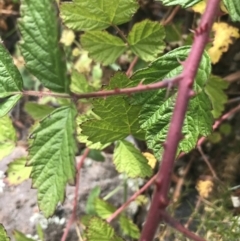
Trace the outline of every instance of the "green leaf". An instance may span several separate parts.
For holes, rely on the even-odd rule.
[[[138,122],[138,117],[141,106],[133,106],[128,103],[122,96],[115,97],[109,97],[105,99],[95,99],[92,101],[93,109],[94,113],[100,118],[96,119],[91,119],[81,124],[82,134],[84,136],[88,136],[88,141],[91,141],[93,143],[101,142],[103,144],[126,138],[129,134],[136,135],[142,135],[142,132]],[[110,84],[107,88],[110,89],[121,88],[129,83],[129,79],[122,73],[118,73],[111,79]]]
[[[128,177],[136,178],[137,177],[142,177],[142,178],[146,177],[150,177],[152,174],[152,170],[149,164],[148,165],[148,160],[142,154],[139,150],[135,148],[133,144],[124,140],[125,141],[119,141],[116,146],[114,152],[113,157],[113,161],[116,167],[116,170],[121,173],[122,172],[126,173]]]
[[[21,92],[23,87],[22,77],[21,77],[20,73],[17,68],[13,63],[12,57],[11,56],[7,51],[1,43],[0,45],[0,74],[1,72],[0,79],[0,117],[1,117],[7,114],[15,105],[21,97],[23,95],[19,94],[12,95],[13,92]]]
[[[119,25],[129,21],[138,8],[137,0],[115,0],[111,1],[105,0],[91,0],[85,1],[79,0],[75,0],[70,3],[63,3],[60,7],[61,16],[65,24],[70,28],[77,30],[81,30],[85,31],[92,30],[101,30],[106,28],[112,25]]]
[[[113,228],[105,221],[99,218],[95,217],[91,219],[89,223],[86,231],[86,235],[87,241],[123,241],[123,239],[116,235]]]
[[[29,178],[32,170],[32,167],[27,167],[26,164],[27,161],[25,157],[21,158],[19,158],[15,160],[8,165],[7,174],[6,181],[7,179],[8,184],[13,185],[18,185]]]
[[[135,24],[129,34],[128,39],[130,45],[130,49],[138,56],[144,60],[147,61],[153,61],[157,56],[160,52],[161,54],[165,47],[165,44],[163,40],[165,37],[165,32],[163,26],[158,23],[160,22],[153,22],[149,20],[145,20],[143,21]]]
[[[30,159],[28,165],[33,167],[31,177],[33,181],[33,187],[38,189],[38,201],[40,209],[42,210],[46,217],[48,217],[53,214],[55,208],[58,202],[63,202],[64,198],[64,192],[67,182],[74,185],[75,179],[75,159],[76,145],[74,137],[76,109],[72,106],[64,106],[55,110],[47,117],[42,120],[39,125],[31,135],[34,140],[32,146],[30,147],[29,154]]]
[[[54,109],[53,107],[46,105],[42,105],[32,102],[27,102],[26,104],[25,102],[24,110],[35,120],[39,120],[43,118],[52,112]]]
[[[89,84],[86,79],[86,77],[82,74],[74,70],[72,73],[71,78],[71,83],[70,88],[73,93],[85,93],[89,92],[94,91],[94,88],[91,86]]]
[[[2,224],[0,224],[0,240],[3,241],[10,241],[10,239],[7,235],[7,233]]]
[[[8,117],[7,115],[1,118],[0,119],[0,156],[0,160],[2,160],[2,158],[10,154],[14,148],[17,140],[16,132],[13,126],[12,121],[9,116]]]
[[[7,96],[9,97],[0,98],[0,118],[4,116],[16,105],[18,101],[22,96],[21,94],[15,94],[17,95]]]
[[[0,57],[1,55],[0,62],[0,74],[1,72],[0,79],[0,98],[2,98],[10,96],[12,92],[21,92],[22,90],[23,84],[21,75],[17,68],[13,63],[12,57],[4,47],[1,43],[0,45]]]
[[[53,91],[58,92],[69,92],[69,85],[66,73],[66,66],[63,53],[59,45],[59,33],[58,20],[56,15],[55,0],[43,0],[39,1],[31,0],[23,0],[21,4],[21,18],[18,25],[22,36],[21,49],[22,54],[25,60],[27,69],[40,80],[43,85]]]
[[[81,36],[81,41],[83,48],[89,52],[89,56],[95,60],[107,65],[115,62],[115,61],[124,51],[126,47],[125,43],[118,37],[112,35],[105,31],[90,31],[92,32],[87,32]]]
[[[187,8],[192,6],[201,1],[203,0],[157,0],[163,3],[163,5],[168,6],[176,5],[180,5],[184,8]]]
[[[34,241],[34,239],[29,238],[24,235],[24,234],[17,230],[16,231],[15,229],[13,234],[16,241]]]
[[[155,156],[159,158],[161,156],[163,149],[161,143],[164,143],[168,131],[176,97],[177,94],[175,90],[169,93],[167,89],[161,89],[161,90],[153,92],[138,94],[133,97],[135,102],[143,105],[139,119],[141,126],[146,132],[146,139],[148,147],[154,151]],[[187,114],[184,123],[183,130],[184,138],[179,145],[179,151],[189,152],[193,148],[194,148],[199,136],[206,136],[210,134],[213,121],[211,110],[211,103],[207,95],[204,91],[205,84],[211,72],[211,62],[209,57],[205,51],[202,59],[197,74],[194,85],[194,91],[196,92],[196,96],[190,100]],[[144,83],[152,83],[166,78],[170,78],[179,75],[182,71],[182,66],[179,61],[183,61],[187,58],[190,48],[188,45],[174,50],[159,58],[150,64],[147,68],[137,71],[132,78],[135,85],[145,78]]]
[[[88,136],[83,134],[82,132],[81,125],[83,123],[89,119],[89,117],[85,115],[78,115],[76,119],[77,125],[77,140],[81,143],[85,143],[88,148],[97,150],[101,150],[110,145],[112,143],[101,144],[101,142],[100,141],[96,142],[95,143],[89,140],[88,141]]]
[[[94,161],[103,162],[105,161],[105,159],[103,155],[102,156],[101,151],[92,149],[90,149],[88,156],[90,158],[94,160]]]
[[[95,201],[99,196],[101,192],[101,188],[98,186],[97,186],[93,188],[90,192],[88,196],[87,202],[86,205],[86,213],[90,215],[94,215],[96,214],[95,207]]]
[[[121,215],[119,220],[119,224],[121,229],[124,234],[134,239],[139,239],[140,237],[140,233],[139,229],[136,224],[134,224],[132,220],[128,218],[124,215]]]
[[[239,0],[223,0],[224,4],[227,9],[230,16],[233,21],[240,21],[240,9]]]
[[[227,81],[225,81],[219,77],[215,76],[211,76],[207,83],[206,88],[205,86],[205,91],[207,94],[212,103],[213,108],[212,113],[214,117],[215,118],[216,118],[220,117],[224,109],[224,104],[227,102],[228,98],[226,94],[225,94],[223,90],[228,88],[228,84],[229,85]]]
[[[98,199],[95,199],[94,205],[96,214],[103,219],[107,219],[112,214],[116,209],[116,208],[107,202],[101,199],[97,198]]]
[[[138,239],[140,237],[140,233],[138,227],[133,223],[131,219],[129,219],[126,215],[122,214],[121,213],[119,221],[120,227],[124,234],[129,236],[132,238]],[[116,208],[107,202],[98,198],[99,199],[95,199],[95,210],[98,216],[102,218],[103,219],[107,219],[110,215],[116,211]]]

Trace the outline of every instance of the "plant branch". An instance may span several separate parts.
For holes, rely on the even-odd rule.
[[[114,219],[133,201],[142,193],[152,185],[156,178],[156,175],[154,176],[139,190],[132,195],[123,205],[119,208],[109,217],[108,217],[106,221],[109,223]]]
[[[117,32],[121,37],[127,45],[128,47],[129,43],[128,40],[121,29],[116,25],[112,25],[112,26]]]
[[[186,228],[173,218],[165,211],[164,210],[160,212],[160,214],[163,220],[168,224],[180,232],[185,235],[185,237],[191,238],[192,239],[196,241],[206,241],[195,234],[190,231],[190,230]]]
[[[78,193],[80,182],[80,172],[83,165],[84,161],[88,154],[90,150],[89,148],[86,148],[78,164],[77,163],[76,171],[77,169],[76,178],[76,183],[74,195],[74,200],[72,213],[70,218],[67,224],[62,237],[61,240],[62,241],[66,241],[67,236],[72,225],[76,220],[77,215],[78,197]]]
[[[181,74],[178,76],[173,78],[167,79],[150,84],[146,85],[141,84],[141,82],[138,86],[132,87],[119,89],[117,88],[113,90],[105,90],[87,93],[79,94],[73,93],[69,94],[61,93],[56,93],[49,91],[34,91],[10,92],[9,95],[24,94],[22,95],[31,96],[35,96],[39,97],[48,96],[64,98],[86,99],[91,98],[98,98],[111,96],[124,95],[130,95],[136,93],[142,92],[159,89],[162,88],[168,88],[173,86],[179,82],[182,78]]]
[[[108,90],[104,90],[96,92],[87,93],[79,94],[73,94],[76,99],[91,98],[95,98],[112,96],[121,95],[130,95],[136,93],[142,92],[159,89],[161,88],[165,88],[173,86],[179,82],[182,78],[182,77],[180,74],[179,76],[169,79],[167,79],[154,83],[146,85],[144,85],[140,83],[138,86],[120,89]]]
[[[173,168],[179,142],[183,137],[181,132],[190,97],[194,95],[192,88],[193,84],[204,50],[205,46],[209,39],[209,35],[214,19],[218,12],[220,0],[209,0],[204,14],[202,17],[199,28],[195,32],[194,42],[188,58],[183,64],[184,69],[182,74],[183,78],[179,83],[179,87],[175,106],[170,125],[166,141],[163,146],[164,150],[161,166],[157,174],[156,183],[156,187],[154,192],[151,206],[148,214],[147,219],[142,231],[140,241],[149,241],[153,240],[159,222],[163,217],[164,211],[169,202],[168,195],[171,179],[171,175]],[[195,235],[193,240],[203,240]],[[177,229],[182,232],[185,232],[185,229]]]

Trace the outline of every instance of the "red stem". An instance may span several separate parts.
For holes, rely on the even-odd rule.
[[[190,230],[186,228],[173,218],[165,211],[161,211],[160,214],[163,221],[164,221],[175,229],[179,231],[180,232],[185,235],[185,237],[191,238],[192,239],[196,241],[206,241],[195,234],[190,231]]]
[[[179,83],[179,88],[176,102],[166,141],[164,145],[164,151],[161,164],[161,167],[158,172],[156,180],[156,187],[154,192],[151,206],[148,214],[147,219],[142,231],[140,241],[149,241],[153,240],[156,231],[160,220],[163,218],[161,214],[168,205],[168,192],[171,180],[171,175],[173,168],[179,142],[182,138],[182,134],[181,132],[189,100],[193,94],[192,87],[204,50],[205,46],[208,41],[211,28],[215,17],[219,11],[219,4],[220,0],[209,0],[204,14],[201,20],[199,28],[195,32],[195,39],[188,57],[186,61],[183,63],[184,67],[182,76],[184,77]]]
[[[61,241],[65,241],[69,232],[70,229],[72,225],[75,221],[77,216],[78,196],[78,192],[80,183],[80,171],[83,165],[84,161],[88,154],[90,150],[89,148],[86,148],[78,164],[77,165],[76,183],[74,195],[74,200],[72,213],[70,218],[67,224],[62,237],[61,240]]]

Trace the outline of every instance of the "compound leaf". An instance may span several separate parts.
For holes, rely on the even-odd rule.
[[[60,8],[61,16],[65,24],[70,28],[77,30],[81,30],[85,31],[92,30],[101,30],[106,28],[112,25],[119,25],[123,23],[128,22],[136,11],[138,7],[137,0],[115,0],[111,1],[105,0],[91,0],[85,1],[79,0],[75,0],[71,3],[63,3]]]
[[[166,6],[179,5],[180,5],[184,8],[187,8],[192,6],[201,1],[203,0],[157,0],[161,2]]]
[[[0,119],[0,160],[4,157],[10,154],[14,148],[17,140],[16,132],[14,128],[11,120],[9,116],[7,115],[1,118]]]
[[[163,26],[158,23],[159,22],[153,22],[149,20],[145,20],[143,21],[135,24],[130,32],[128,36],[128,40],[130,45],[130,49],[137,55],[141,58],[146,61],[153,61],[157,56],[157,55],[163,51],[165,47],[165,42],[164,44],[163,40],[165,37],[165,32]]]
[[[90,31],[82,35],[81,40],[81,41],[83,48],[89,52],[89,56],[95,60],[100,62],[106,65],[113,63],[124,51],[126,47],[124,42],[118,37],[112,35],[107,32],[103,31]]]
[[[87,241],[123,241],[123,239],[116,235],[113,228],[105,221],[99,218],[95,217],[89,221],[88,226],[86,230],[86,235]]]
[[[240,8],[239,1],[237,0],[223,0],[224,3],[230,16],[233,21],[240,21]]]
[[[224,104],[227,102],[228,98],[226,94],[225,94],[223,90],[227,88],[229,84],[227,83],[229,82],[225,81],[219,77],[215,76],[211,76],[207,83],[206,88],[205,86],[205,91],[207,94],[212,103],[213,110],[212,111],[213,117],[216,118],[220,117],[224,109]]]
[[[1,117],[7,114],[14,106],[21,97],[23,95],[19,94],[14,94],[13,96],[13,92],[21,92],[23,87],[22,77],[21,77],[20,73],[17,68],[13,63],[12,57],[4,47],[1,43],[0,45],[0,74],[1,72],[0,79],[0,117]]]
[[[161,156],[163,149],[161,144],[165,141],[169,126],[177,94],[175,90],[169,93],[164,89],[153,92],[134,96],[135,102],[143,105],[139,119],[141,126],[146,132],[146,138],[148,147],[152,149],[157,157]],[[191,99],[189,105],[183,128],[184,139],[179,143],[179,151],[187,152],[194,148],[199,136],[206,136],[210,134],[213,120],[211,112],[211,103],[207,95],[204,91],[206,81],[209,77],[211,70],[211,62],[208,54],[204,52],[197,74],[194,85],[194,90],[196,93],[195,97]],[[187,58],[190,48],[188,45],[174,50],[159,58],[146,68],[138,71],[136,73],[132,78],[135,83],[145,79],[144,83],[150,83],[158,81],[165,78],[170,78],[179,75],[182,71],[182,66],[179,61],[183,61]]]
[[[27,69],[40,80],[45,87],[56,92],[69,92],[69,82],[66,75],[66,65],[64,59],[63,53],[59,45],[59,29],[56,16],[55,1],[53,0],[43,0],[39,1],[31,0],[23,0],[21,4],[21,15],[22,17],[19,22],[19,26],[22,37],[22,41],[20,45],[22,54],[25,60]]]
[[[93,109],[94,113],[100,118],[96,119],[90,119],[82,123],[80,127],[82,130],[81,134],[84,136],[88,136],[88,141],[91,141],[93,143],[101,142],[102,144],[106,144],[126,137],[131,134],[137,136],[142,134],[142,132],[138,122],[138,117],[141,106],[136,106],[130,105],[123,97],[119,96],[118,97],[114,96],[115,97],[109,97],[105,99],[96,99],[92,101]],[[120,88],[127,85],[129,83],[129,79],[125,75],[121,73],[117,73],[111,80],[108,89]]]
[[[138,177],[142,177],[142,178],[146,177],[150,177],[152,175],[152,171],[151,167],[148,163],[148,161],[144,155],[137,149],[134,146],[134,145],[127,141],[123,140],[118,142],[115,148],[113,157],[113,161],[116,167],[116,170],[121,173],[122,172],[126,173],[128,177],[134,178]]]
[[[75,172],[74,163],[75,159],[76,145],[74,137],[76,109],[72,106],[64,106],[55,110],[47,117],[41,121],[39,126],[35,129],[31,135],[34,140],[30,148],[29,153],[30,161],[29,159],[28,165],[32,167],[31,177],[33,181],[33,187],[38,189],[38,201],[40,208],[47,218],[48,217],[53,214],[55,208],[58,203],[63,201],[65,187],[67,183],[74,184],[75,176]]]
[[[21,183],[29,178],[31,173],[32,167],[25,166],[27,161],[25,157],[22,158],[19,158],[15,160],[8,165],[7,173],[7,177],[6,179],[9,185],[17,185]]]
[[[0,240],[3,241],[10,241],[10,239],[7,235],[7,233],[2,224],[0,224]]]

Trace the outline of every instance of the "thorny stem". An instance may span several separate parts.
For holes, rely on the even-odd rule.
[[[186,228],[173,218],[164,210],[161,210],[159,214],[160,214],[161,218],[161,219],[174,228],[183,234],[187,237],[192,239],[196,241],[206,241],[195,234],[190,231],[190,230]]]
[[[61,240],[61,241],[65,241],[69,232],[70,229],[72,225],[76,220],[77,215],[78,197],[78,193],[80,182],[80,172],[83,165],[84,161],[88,154],[90,150],[89,148],[86,148],[78,164],[77,165],[76,170],[77,168],[76,179],[76,183],[74,195],[74,200],[72,213],[70,218],[67,224],[62,237]]]
[[[111,222],[125,209],[126,209],[129,204],[133,201],[146,190],[153,184],[156,178],[156,175],[150,179],[140,190],[135,193],[128,199],[126,203],[125,203],[114,212],[107,220],[107,222]],[[239,111],[240,111],[240,105],[237,106],[224,115],[218,120],[215,122],[212,128],[213,128],[214,131],[223,121],[227,119],[235,113]],[[198,142],[197,147],[203,144],[203,143],[206,139],[206,137],[201,137]],[[186,154],[182,152],[179,158]],[[187,167],[186,169],[188,169]],[[184,172],[185,174],[185,171]]]
[[[219,10],[219,4],[220,0],[209,0],[204,14],[201,20],[199,28],[195,32],[195,39],[191,50],[187,59],[183,64],[183,80],[179,82],[179,88],[175,106],[166,141],[164,144],[164,151],[161,166],[157,174],[156,183],[156,187],[154,192],[151,206],[143,230],[141,234],[140,241],[149,241],[153,240],[159,221],[171,217],[166,216],[165,209],[168,205],[168,193],[170,185],[172,172],[179,142],[183,138],[181,132],[189,100],[193,94],[192,87],[202,56],[205,46],[208,41],[211,28],[215,17]],[[176,225],[177,229],[189,237],[191,232],[187,230],[180,228]],[[191,236],[195,240],[203,240],[195,235]],[[188,234],[185,233],[188,231]]]
[[[106,220],[109,223],[114,219],[120,214],[121,214],[126,207],[133,201],[150,186],[151,186],[154,181],[155,181],[156,175],[152,177],[141,189],[136,192],[119,208]]]
[[[9,93],[13,95],[16,94],[21,94],[31,96],[35,96],[39,97],[46,96],[50,96],[64,98],[72,98],[79,99],[98,98],[111,96],[124,95],[130,95],[136,93],[148,91],[157,89],[164,88],[171,86],[173,86],[179,82],[182,78],[181,74],[178,76],[170,79],[166,79],[152,84],[144,85],[140,83],[138,86],[120,89],[109,90],[105,90],[94,92],[79,94],[72,93],[70,96],[70,94],[58,93],[54,93],[50,91],[33,91],[13,92]]]

